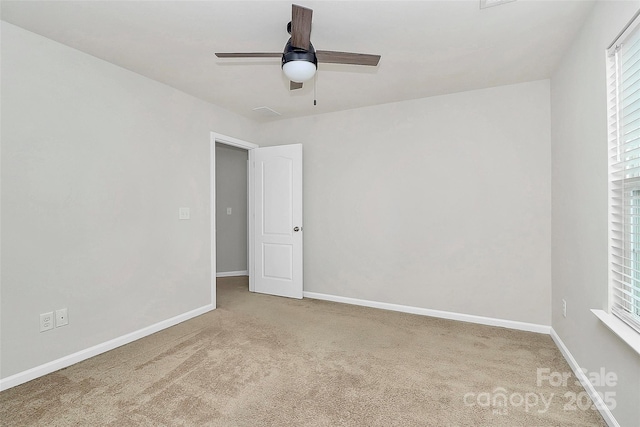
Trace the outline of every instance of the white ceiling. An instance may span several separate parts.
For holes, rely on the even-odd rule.
[[[273,120],[251,109],[264,106],[280,112],[286,118],[548,78],[579,29],[594,3],[588,1],[521,0],[480,10],[480,0],[420,1],[301,1],[296,3],[314,10],[311,39],[316,49],[381,54],[382,58],[378,67],[320,64],[317,81],[317,106],[313,106],[313,84],[306,83],[303,89],[290,92],[278,59],[217,59],[213,52],[281,52],[288,38],[286,26],[291,14],[291,2],[271,1],[1,1],[1,15],[3,20],[113,63],[255,120]]]

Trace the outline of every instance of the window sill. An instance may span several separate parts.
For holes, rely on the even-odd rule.
[[[613,315],[601,310],[592,309],[591,311],[613,332],[634,350],[640,356],[640,334],[639,334],[629,326]]]

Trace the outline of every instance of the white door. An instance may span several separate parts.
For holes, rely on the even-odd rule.
[[[294,298],[303,298],[303,247],[302,214],[302,144],[295,144],[252,149],[250,153],[253,166],[254,217],[253,221],[254,241],[252,246],[254,253],[254,267],[253,288],[256,292]]]

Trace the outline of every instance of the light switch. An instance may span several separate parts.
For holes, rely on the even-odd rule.
[[[190,208],[186,207],[183,207],[179,208],[179,219],[182,220],[189,220],[190,218]]]
[[[232,209],[233,208],[229,207],[227,209],[227,215],[231,215],[232,213]]]

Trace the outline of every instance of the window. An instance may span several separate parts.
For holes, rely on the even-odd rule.
[[[610,218],[610,296],[610,305],[612,313],[640,332],[640,18],[636,17],[633,21],[607,51],[608,63],[607,75],[608,81],[608,103]]]

